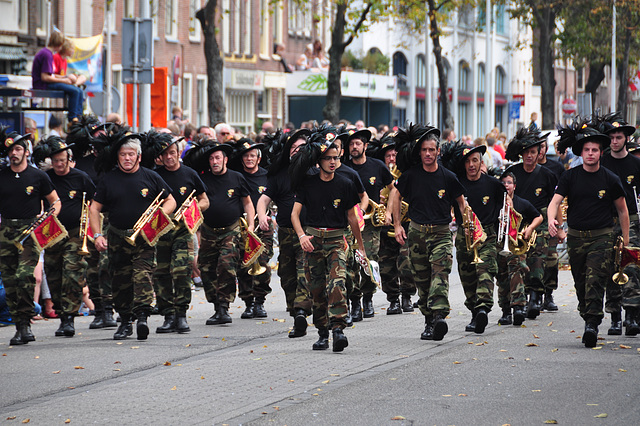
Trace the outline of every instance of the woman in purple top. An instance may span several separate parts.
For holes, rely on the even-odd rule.
[[[54,74],[53,67],[53,55],[61,49],[65,38],[61,32],[53,32],[50,37],[47,47],[43,48],[35,55],[32,68],[33,89],[48,90],[63,90],[68,98],[68,121],[76,121],[82,115],[84,94],[82,89],[72,84],[71,80],[67,77]]]

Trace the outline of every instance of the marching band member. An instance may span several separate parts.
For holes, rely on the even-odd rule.
[[[570,146],[574,153],[580,153],[583,159],[583,164],[564,173],[561,178],[547,211],[550,235],[555,236],[558,232],[558,222],[555,214],[564,198],[568,200],[567,220],[569,228],[567,242],[570,265],[578,300],[578,310],[585,323],[585,328],[581,339],[585,346],[591,348],[596,346],[598,335],[598,327],[604,315],[602,311],[605,287],[611,276],[614,250],[613,218],[612,209],[616,209],[620,223],[624,246],[629,244],[629,218],[625,198],[625,193],[620,180],[615,174],[599,165],[603,149],[610,145],[610,138],[577,119],[570,127],[560,128],[559,133],[561,138],[558,144],[558,152],[563,152]]]

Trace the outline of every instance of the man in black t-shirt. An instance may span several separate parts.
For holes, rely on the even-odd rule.
[[[571,146],[573,153],[581,153],[583,164],[563,173],[547,212],[550,236],[555,236],[558,231],[558,223],[554,214],[566,196],[568,201],[567,220],[569,228],[567,240],[568,254],[578,300],[578,310],[585,323],[585,329],[581,341],[588,347],[595,347],[597,342],[598,328],[604,315],[602,311],[605,287],[612,274],[612,262],[614,254],[613,209],[617,211],[622,231],[623,245],[629,245],[629,218],[625,198],[625,193],[619,178],[607,169],[600,166],[600,159],[604,148],[610,144],[610,138],[589,127],[576,126],[570,129],[561,129],[562,138],[559,144],[559,151],[564,152],[567,146]]]
[[[29,165],[28,161],[29,153],[27,135],[22,136],[14,132],[6,134],[4,128],[0,128],[0,158],[9,157],[9,166],[0,171],[0,215],[2,219],[0,230],[0,270],[6,293],[6,298],[9,309],[16,326],[16,333],[10,341],[10,345],[21,345],[35,340],[30,327],[30,320],[35,315],[34,302],[35,276],[34,270],[39,258],[39,254],[32,239],[29,234],[22,234],[35,221],[42,208],[42,201],[46,200],[55,209],[53,214],[57,215],[60,210],[59,198],[47,174]],[[15,242],[22,242],[23,250],[18,250]]]
[[[214,304],[215,312],[206,322],[207,325],[218,325],[231,323],[232,319],[228,313],[229,304],[234,301],[236,294],[236,284],[237,272],[241,266],[241,248],[243,244],[240,228],[240,218],[246,213],[249,230],[253,231],[255,211],[250,195],[250,190],[246,180],[241,173],[227,169],[228,158],[233,148],[227,144],[213,143],[201,147],[203,158],[207,160],[200,165],[201,177],[207,188],[210,206],[204,214],[204,222],[201,228],[201,242],[199,259],[205,294],[209,302]]]
[[[133,334],[132,321],[137,318],[136,332],[138,340],[146,340],[149,333],[147,319],[151,312],[151,304],[153,300],[153,287],[152,278],[155,267],[155,247],[150,246],[138,233],[133,246],[127,239],[133,236],[135,224],[147,211],[157,196],[161,202],[160,207],[168,217],[177,206],[169,187],[157,173],[141,166],[141,143],[136,134],[113,134],[105,159],[105,168],[118,167],[106,173],[98,185],[90,209],[90,223],[96,248],[100,251],[108,250],[114,305],[121,318],[121,323],[114,335],[114,340],[122,340]],[[110,213],[110,224],[106,239],[102,233],[100,218],[100,213],[105,207]]]
[[[411,127],[408,131],[399,131],[394,138],[398,152],[409,152],[411,159],[420,161],[407,169],[399,162],[402,173],[396,185],[397,191],[391,202],[393,209],[393,220],[396,239],[402,246],[408,238],[411,261],[415,270],[415,279],[419,295],[418,305],[425,318],[425,328],[420,338],[424,340],[442,340],[449,330],[445,319],[450,310],[448,297],[449,285],[449,276],[452,265],[452,237],[449,225],[451,221],[451,207],[457,204],[461,212],[465,209],[464,188],[454,174],[438,164],[440,130],[428,127],[421,135]],[[403,228],[401,222],[401,200],[409,203],[408,216],[411,220],[408,233]]]
[[[636,247],[640,247],[640,225],[638,211],[637,193],[640,188],[640,159],[628,153],[627,146],[630,137],[635,133],[635,127],[625,123],[618,114],[612,113],[602,118],[600,130],[610,138],[611,142],[610,146],[611,150],[603,155],[601,164],[619,177],[625,191],[625,199],[630,221],[629,231],[630,245]],[[624,267],[624,273],[629,277],[629,281],[622,287],[611,280],[607,282],[605,312],[611,313],[611,327],[607,333],[611,335],[622,335],[622,322],[621,307],[625,308],[625,335],[635,336],[640,333],[640,267],[632,263]],[[621,235],[620,221],[615,217],[614,231],[617,236]]]
[[[156,329],[156,333],[169,333],[173,332],[186,333],[190,331],[186,316],[191,300],[191,276],[193,268],[194,250],[193,234],[180,220],[171,231],[161,237],[156,246],[157,267],[154,274],[154,281],[156,285],[156,305],[160,314],[164,316],[164,323]],[[176,205],[180,208],[192,194],[197,201],[198,206],[201,211],[206,211],[209,206],[209,200],[206,194],[206,188],[201,179],[194,170],[181,164],[178,143],[181,139],[173,139],[171,134],[152,133],[163,148],[159,155],[163,165],[156,171],[169,186],[176,201]]]
[[[348,346],[348,341],[343,332],[348,311],[345,282],[346,278],[346,257],[347,243],[345,237],[345,229],[350,225],[361,252],[366,256],[354,207],[359,203],[360,199],[353,183],[345,178],[334,173],[339,152],[331,142],[311,142],[307,150],[296,157],[297,163],[292,169],[293,178],[297,182],[296,199],[292,212],[291,221],[296,231],[306,258],[305,269],[313,299],[313,314],[314,324],[318,330],[319,338],[313,345],[314,350],[329,349],[329,328],[333,335],[333,351],[338,353]],[[316,163],[320,166],[319,173],[305,177],[306,171]],[[307,210],[305,228],[299,219],[303,204]]]
[[[391,193],[395,192],[393,180],[388,168],[379,159],[367,157],[366,150],[372,134],[368,129],[356,131],[351,130],[346,140],[346,144],[350,155],[350,160],[347,165],[358,173],[365,187],[371,206],[380,205],[380,192],[384,187]],[[375,314],[372,299],[373,295],[376,291],[376,285],[368,275],[361,273],[359,278],[356,274],[353,293],[350,297],[353,309],[359,305],[362,296],[363,318],[373,318]],[[365,226],[362,232],[365,247],[371,259],[377,261],[380,244],[380,226],[391,224],[391,212],[387,211],[384,223],[379,223],[379,226],[374,226],[371,220],[365,221]]]
[[[53,136],[41,141],[34,151],[34,159],[37,165],[46,158],[51,158],[52,169],[47,172],[62,201],[62,206],[58,218],[68,233],[67,237],[45,250],[44,257],[44,269],[55,310],[61,321],[60,326],[55,332],[56,336],[72,337],[75,333],[74,318],[81,306],[87,261],[79,252],[83,246],[88,249],[87,239],[80,238],[81,227],[86,225],[88,217],[82,218],[84,200],[88,202],[92,199],[95,191],[95,186],[87,174],[80,170],[71,167],[71,151],[61,138],[57,136]],[[90,229],[82,230],[83,234],[90,235]]]
[[[269,265],[269,261],[273,255],[273,242],[274,228],[270,221],[268,230],[257,228],[256,234],[265,246],[256,263],[265,270],[258,275],[251,275],[253,268],[252,264],[246,268],[241,268],[238,273],[238,296],[245,302],[246,308],[240,317],[246,319],[267,317],[267,313],[264,308],[265,298],[271,291],[270,283],[271,279],[271,269]],[[268,182],[266,170],[260,166],[262,154],[263,143],[255,143],[249,139],[242,138],[237,143],[236,156],[240,157],[241,165],[239,171],[245,178],[249,187],[251,200],[255,209],[261,195],[266,191]],[[254,220],[254,226],[258,226],[259,222]],[[254,219],[248,217],[248,221]]]

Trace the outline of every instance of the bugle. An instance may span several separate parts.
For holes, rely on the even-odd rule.
[[[498,241],[504,240],[503,247],[499,254],[507,255],[511,253],[509,249],[509,239],[510,217],[510,206],[507,202],[507,192],[504,193],[503,207],[501,210],[499,220]]]
[[[125,237],[125,241],[134,246],[136,245],[135,241],[138,235],[142,229],[153,217],[155,213],[160,207],[164,199],[161,198],[165,191],[164,187],[158,195],[133,226],[133,233],[129,236]]]
[[[615,251],[615,264],[618,268],[617,272],[613,274],[612,279],[613,282],[619,285],[624,285],[629,281],[629,277],[623,272],[624,267],[622,261],[624,246],[623,240],[621,236],[619,236],[616,242]]]
[[[80,227],[79,236],[82,240],[82,245],[77,253],[82,256],[87,256],[91,253],[88,250],[87,241],[88,237],[89,215],[89,201],[86,201],[86,192],[83,192],[82,207],[81,215],[80,220]]]
[[[185,213],[188,209],[194,197],[195,192],[195,188],[185,200],[180,207],[175,213],[173,217],[173,220],[177,223],[179,223],[182,219],[183,218]]]
[[[267,269],[259,263],[259,257],[264,249],[264,244],[258,236],[253,232],[249,230],[247,220],[243,217],[240,218],[241,231],[244,241],[244,253],[242,262],[242,266],[246,268],[250,266],[248,273],[252,276],[262,275]]]
[[[471,264],[475,264],[484,263],[484,261],[479,257],[478,252],[476,241],[474,241],[474,236],[476,232],[475,216],[471,208],[467,203],[464,210],[463,215],[463,227],[467,229],[465,229],[465,240],[467,251],[473,252],[473,259]]]
[[[20,254],[25,250],[23,245],[26,240],[36,228],[46,220],[50,216],[56,211],[54,205],[60,200],[58,199],[51,205],[47,211],[33,221],[21,234],[18,240],[13,242]]]

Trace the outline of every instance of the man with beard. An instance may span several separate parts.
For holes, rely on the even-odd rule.
[[[6,298],[9,309],[16,326],[16,333],[10,341],[10,345],[21,345],[35,340],[30,325],[31,318],[35,315],[34,302],[35,276],[34,270],[39,258],[39,253],[31,236],[24,240],[22,252],[13,244],[26,236],[22,234],[36,219],[42,208],[42,200],[46,200],[55,209],[53,214],[57,215],[60,210],[59,198],[48,175],[28,164],[29,151],[27,135],[22,136],[15,132],[5,134],[6,128],[0,128],[0,157],[8,156],[10,161],[9,166],[0,171],[0,215],[2,219],[0,230],[0,271],[6,292]]]
[[[114,335],[114,340],[122,340],[133,334],[132,321],[137,318],[136,332],[138,340],[146,340],[149,333],[147,319],[151,312],[151,304],[153,300],[153,287],[152,278],[156,263],[155,258],[156,250],[138,235],[133,245],[125,240],[133,234],[133,228],[138,220],[148,209],[153,200],[160,196],[162,210],[167,216],[175,209],[176,204],[169,187],[156,172],[141,166],[141,142],[136,134],[110,134],[110,146],[105,151],[104,168],[118,167],[105,174],[99,184],[90,208],[90,223],[96,248],[100,251],[108,250],[110,271],[112,276],[113,298],[116,311],[120,314],[121,323]],[[110,213],[110,225],[107,238],[102,234],[100,218],[100,212],[106,208]]]

